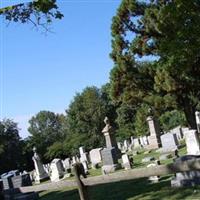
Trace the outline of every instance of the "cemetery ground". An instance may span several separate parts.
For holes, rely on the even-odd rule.
[[[200,186],[179,188],[171,188],[171,179],[172,175],[168,176],[162,176],[158,183],[152,183],[146,178],[118,182],[89,187],[89,191],[90,199],[100,200],[104,199],[109,200],[135,200],[137,199],[146,200],[150,199],[155,200],[169,200],[184,199],[193,200],[200,199]],[[70,187],[57,191],[45,191],[40,193],[40,200],[54,200],[52,199],[62,200],[66,199],[75,200],[79,199],[78,191],[76,187],[68,188]],[[150,152],[145,152],[147,151],[138,148],[138,154],[133,156],[134,160],[133,168],[139,168],[147,166],[151,162],[142,162],[142,159],[146,157],[153,157],[158,160],[160,153],[154,150]],[[101,168],[95,170],[93,169],[90,170],[90,176],[97,176],[101,175]],[[179,156],[186,155],[186,148],[184,144],[182,144],[182,148],[179,149]],[[169,158],[169,159],[161,161],[161,164],[168,164],[173,162],[173,158]]]
[[[171,188],[170,183],[170,176],[166,176],[161,179],[159,183],[151,183],[146,179],[141,179],[129,181],[125,181],[116,183],[99,185],[99,186],[90,187],[89,189],[90,199],[93,200],[103,200],[101,199],[110,200],[166,200],[180,200],[184,199],[189,200],[195,200],[200,199],[200,190],[199,192],[200,187],[180,188],[179,189]],[[66,199],[75,200],[79,199],[78,191],[74,188],[63,189],[65,190],[56,191],[52,191],[44,192],[40,193],[40,200],[64,200]]]

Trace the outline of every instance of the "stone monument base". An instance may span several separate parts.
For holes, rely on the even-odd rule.
[[[154,136],[149,136],[148,141],[149,139],[149,145],[148,145],[145,147],[149,150],[153,149],[157,149],[161,147],[161,144],[159,140],[156,135]]]
[[[45,181],[50,179],[51,178],[47,175],[49,174],[47,174],[42,176],[36,175],[35,179],[35,183],[38,184]]]
[[[101,151],[102,159],[103,164],[102,171],[103,174],[107,174],[115,171],[119,166],[118,162],[118,158],[117,151],[115,147],[110,147],[112,148],[105,148]]]
[[[118,170],[120,167],[120,165],[118,164],[114,164],[116,165],[106,165],[102,166],[102,174],[104,175],[115,172],[117,168]]]

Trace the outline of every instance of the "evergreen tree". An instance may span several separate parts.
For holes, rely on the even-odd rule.
[[[199,65],[200,61],[199,51],[200,39],[199,41],[200,31],[199,16],[200,2],[197,0],[192,1],[180,0],[154,0],[150,1],[128,0],[123,0],[112,23],[112,51],[111,56],[115,64],[111,74],[111,83],[113,99],[123,102],[127,102],[133,105],[139,103],[138,100],[144,103],[149,103],[159,107],[159,109],[165,110],[172,110],[176,108],[184,111],[188,123],[191,128],[196,128],[194,113],[200,98],[200,93],[199,89],[200,85],[200,69]],[[137,61],[140,56],[143,60],[147,56],[151,56],[151,65],[147,68],[151,70],[146,75],[141,71]]]

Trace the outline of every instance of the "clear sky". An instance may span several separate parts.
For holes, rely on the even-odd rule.
[[[0,63],[0,89],[1,119],[6,118],[12,119],[19,124],[20,131],[20,136],[24,138],[28,135],[27,127],[29,118],[42,110],[49,110],[58,113],[64,113],[76,92],[81,92],[84,87],[94,85],[99,87],[109,81],[109,73],[113,65],[109,55],[111,48],[111,30],[110,32],[111,21],[121,1],[113,0],[58,0],[58,4],[65,17],[61,20],[54,21],[51,27],[54,33],[42,34],[41,30],[37,31],[30,25],[11,24],[7,26],[7,23],[1,19],[0,34],[1,34],[0,41],[1,52]],[[18,3],[23,1],[15,1],[1,0],[1,7],[6,5]]]

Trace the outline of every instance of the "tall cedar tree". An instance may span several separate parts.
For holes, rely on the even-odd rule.
[[[195,116],[194,113],[200,98],[200,54],[199,50],[200,42],[200,0],[189,1],[185,0],[153,0],[149,1],[129,0],[123,0],[113,19],[112,26],[112,51],[111,56],[115,64],[111,74],[112,98],[118,101],[134,104],[151,101],[161,107],[176,107],[184,111],[188,123],[191,128],[196,128]],[[141,68],[135,60],[137,57],[145,58],[145,56],[156,56],[156,60],[152,61],[151,66],[147,69],[153,69],[152,74],[150,71],[144,75],[140,72]]]

